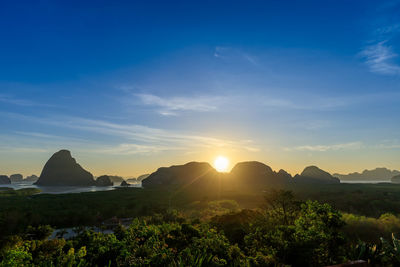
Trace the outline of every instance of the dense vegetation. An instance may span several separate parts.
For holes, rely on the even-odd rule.
[[[400,242],[396,238],[400,232],[400,219],[396,216],[400,202],[400,187],[391,185],[331,185],[312,188],[298,187],[291,191],[281,190],[260,194],[226,192],[217,196],[212,194],[200,196],[189,192],[146,190],[130,188],[107,192],[54,195],[35,195],[38,191],[0,191],[0,227],[1,231],[0,266],[144,266],[274,266],[282,264],[297,266],[320,266],[345,262],[350,260],[363,259],[373,264],[397,266],[400,262]],[[133,218],[129,226],[112,225],[113,233],[104,233],[98,230],[107,226],[103,223],[112,217]],[[47,239],[53,231],[52,228],[75,227],[76,236],[65,240],[61,231],[57,239]],[[94,230],[83,226],[98,226]]]

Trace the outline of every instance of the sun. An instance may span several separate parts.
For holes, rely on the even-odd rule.
[[[229,163],[229,159],[226,157],[222,156],[218,156],[214,161],[214,165],[215,169],[219,172],[227,172],[228,170]]]

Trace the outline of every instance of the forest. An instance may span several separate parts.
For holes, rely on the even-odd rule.
[[[400,231],[399,205],[400,201],[400,186],[387,184],[367,185],[340,184],[336,185],[313,185],[268,190],[262,194],[227,192],[220,195],[184,191],[131,188],[122,188],[114,191],[55,195],[37,194],[37,189],[7,190],[0,192],[1,266],[324,266],[365,259],[371,266],[398,266],[400,262],[400,242],[397,238]],[[65,230],[73,228],[74,235],[68,236]],[[54,229],[58,230],[54,237]]]

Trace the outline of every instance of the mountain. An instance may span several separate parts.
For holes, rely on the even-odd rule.
[[[329,184],[340,183],[340,180],[337,178],[332,176],[330,173],[326,172],[315,166],[307,166],[300,175],[296,175],[294,178],[294,182],[297,183],[320,183]]]
[[[151,175],[149,174],[143,174],[141,175],[136,178],[130,178],[125,181],[132,183],[136,183],[141,182],[149,176]]]
[[[123,182],[119,185],[122,187],[128,187],[131,185],[125,181],[121,181]]]
[[[128,178],[126,181],[129,183],[137,183],[138,181],[137,182],[136,178]]]
[[[11,184],[11,180],[7,177],[9,176],[4,175],[0,175],[0,184]]]
[[[34,184],[44,186],[91,186],[95,184],[92,174],[81,167],[71,155],[70,151],[66,150],[61,150],[52,155],[52,156],[46,163],[37,182]]]
[[[334,177],[335,176],[342,180],[351,181],[381,181],[379,180],[385,181],[389,181],[393,176],[400,175],[400,171],[394,170],[393,171],[386,168],[375,168],[377,169],[369,170],[365,170],[361,173],[356,172],[348,174],[334,174]]]
[[[236,164],[229,174],[229,180],[234,184],[236,189],[258,189],[267,187],[272,186],[282,185],[290,183],[292,179],[291,175],[281,169],[278,173],[273,171],[270,167],[260,162],[254,161],[249,161],[247,162],[241,162]]]
[[[271,187],[279,187],[294,183],[313,184],[331,184],[340,183],[339,179],[324,171],[315,166],[306,167],[300,175],[296,175],[294,178],[288,173],[282,169],[277,172],[273,171],[271,167],[263,163],[255,161],[237,163],[232,169],[230,173],[218,173],[209,163],[192,162],[182,165],[177,165],[169,167],[162,167],[141,182],[144,187],[154,187],[183,186],[186,188],[196,188],[199,190],[206,190],[206,192],[215,191],[228,191],[232,190],[251,191],[261,191]]]
[[[40,178],[35,175],[30,175],[32,176],[28,176],[22,181],[29,182],[35,182]]]
[[[112,183],[113,181],[113,184],[119,184],[123,182],[124,181],[125,181],[123,177],[119,176],[112,176],[110,175],[108,176]]]
[[[95,184],[97,186],[113,186],[113,183],[110,177],[111,176],[105,175],[101,175],[103,176],[100,176],[96,179]]]
[[[149,174],[143,174],[139,176],[136,178],[136,181],[140,182],[147,178],[147,177],[151,175]]]
[[[13,183],[18,182],[22,182],[23,180],[23,176],[20,174],[12,174],[10,177],[11,182]]]
[[[391,179],[392,184],[393,183],[400,184],[400,175],[395,175],[397,176],[393,176]]]
[[[244,190],[262,190],[266,187],[286,184],[291,182],[292,178],[288,173],[282,170],[275,172],[268,166],[262,163],[254,161],[244,162],[236,164],[230,173],[218,173],[209,163],[191,162],[186,164],[160,168],[142,181],[143,187],[162,186],[184,186],[194,188],[201,190],[206,190],[206,192],[217,191]]]
[[[179,186],[193,184],[199,185],[200,184],[203,186],[211,182],[216,182],[212,178],[218,175],[217,171],[208,163],[202,162],[190,162],[183,165],[176,165],[169,167],[161,167],[155,172],[151,174],[145,179],[141,182],[143,187],[166,186]]]

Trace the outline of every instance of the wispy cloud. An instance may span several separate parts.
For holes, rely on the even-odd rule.
[[[257,57],[241,50],[230,47],[216,46],[214,52],[214,57],[217,58],[225,60],[240,60],[245,61],[252,64],[253,65],[257,66],[259,65],[259,61]]]
[[[385,40],[373,45],[368,46],[361,52],[361,56],[362,56],[366,59],[366,63],[369,67],[371,71],[381,74],[392,75],[400,75],[400,65],[395,62],[395,59],[399,56],[394,52],[392,47],[388,45],[388,40]]]
[[[147,154],[153,154],[158,153],[164,151],[169,151],[174,150],[178,151],[184,149],[178,148],[173,148],[166,146],[143,145],[127,143],[124,143],[114,146],[106,146],[102,148],[94,149],[93,152],[105,154],[120,155],[126,155]]]
[[[125,138],[127,140],[132,140],[138,142],[136,144],[156,146],[161,150],[191,149],[196,148],[220,148],[222,147],[238,149],[244,149],[250,151],[255,151],[258,149],[254,147],[253,148],[251,140],[235,140],[223,139],[200,135],[184,133],[155,128],[139,125],[119,124],[96,120],[92,120],[76,118],[71,118],[64,126],[95,132],[101,134],[105,134],[117,136]]]
[[[16,98],[10,95],[2,94],[0,94],[0,102],[16,105],[23,106],[35,106],[38,104],[34,102],[29,100],[24,99]]]
[[[188,132],[181,132],[150,127],[134,124],[119,124],[106,121],[72,117],[53,117],[41,118],[23,115],[11,114],[12,117],[16,119],[28,120],[32,123],[43,124],[60,128],[68,128],[74,130],[95,133],[88,136],[98,136],[101,143],[92,138],[88,141],[71,138],[68,144],[72,144],[80,150],[85,149],[89,151],[99,152],[111,154],[142,154],[157,153],[165,151],[178,151],[176,150],[188,151],[192,150],[199,151],[206,149],[214,149],[223,148],[241,151],[257,152],[259,149],[254,144],[252,140],[238,140],[223,138],[219,138],[195,134]],[[43,133],[31,132],[22,132],[21,134],[38,139],[42,138],[48,145],[50,136],[52,144],[57,144],[58,139],[64,143],[68,137],[59,137]],[[104,145],[104,136],[109,136],[113,140],[119,140],[119,142],[111,141],[109,145]]]
[[[217,110],[223,99],[222,97],[214,96],[205,96],[183,97],[162,97],[150,94],[138,94],[136,95],[140,100],[145,105],[156,107],[158,112],[162,115],[169,116],[173,115],[177,115],[181,111],[186,111],[207,112]]]
[[[377,16],[373,21],[375,21],[375,25],[371,32],[370,37],[365,47],[364,46],[359,54],[365,61],[371,72],[386,75],[400,75],[400,64],[397,53],[398,47],[394,46],[397,42],[396,41],[400,32],[400,22],[396,13],[395,10],[399,7],[400,1],[397,0],[393,1],[383,1],[382,3],[378,4],[376,12]]]
[[[320,111],[329,110],[334,110],[339,108],[352,107],[359,105],[363,105],[367,103],[373,103],[379,101],[386,101],[390,100],[399,99],[400,93],[392,92],[381,92],[378,94],[368,94],[348,95],[345,97],[339,96],[335,97],[331,96],[307,95],[296,95],[296,101],[293,97],[289,98],[281,98],[272,96],[268,97],[258,97],[259,101],[266,107],[282,109],[305,110],[305,111],[322,110]]]
[[[46,153],[50,152],[50,150],[42,148],[35,147],[19,146],[10,146],[0,145],[0,149],[2,152],[15,153]]]
[[[345,143],[329,145],[310,145],[298,146],[290,148],[287,148],[284,150],[289,151],[305,151],[324,152],[328,151],[347,150],[354,150],[362,148],[363,145],[362,142],[351,142],[349,143]]]
[[[392,139],[390,140],[382,140],[377,146],[376,144],[376,148],[383,149],[400,149],[400,141],[397,139]]]

